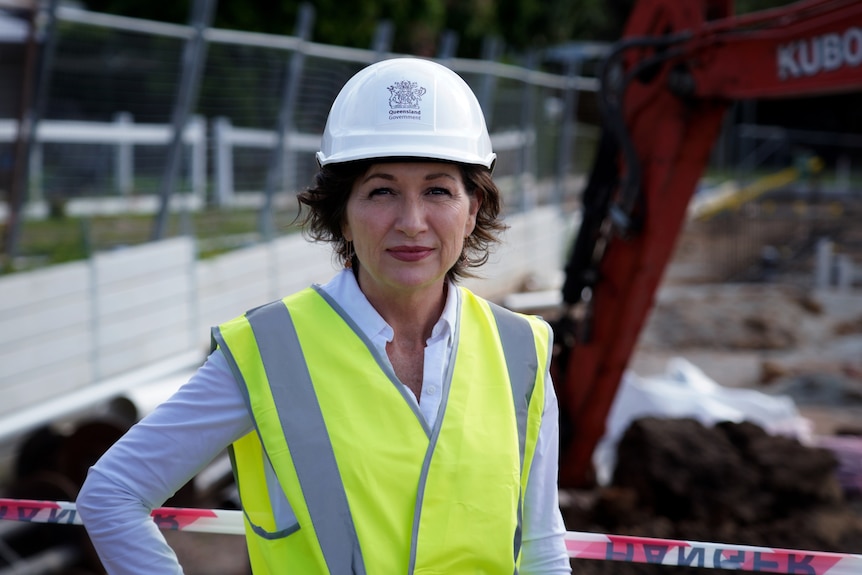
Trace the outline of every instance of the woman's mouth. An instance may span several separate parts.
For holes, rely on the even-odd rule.
[[[430,255],[433,250],[431,248],[419,246],[396,246],[387,250],[391,256],[400,261],[411,262],[419,261]]]

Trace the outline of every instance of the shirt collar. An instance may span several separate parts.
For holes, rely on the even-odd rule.
[[[319,287],[331,297],[355,323],[365,336],[373,341],[382,338],[387,342],[391,341],[394,335],[394,331],[370,303],[361,290],[351,269],[344,269],[336,275],[327,283]],[[450,338],[457,321],[458,298],[461,296],[455,284],[447,279],[448,285],[446,302],[440,317],[433,327],[429,342],[445,338]]]

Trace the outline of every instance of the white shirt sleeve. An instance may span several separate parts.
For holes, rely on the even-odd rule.
[[[206,362],[172,397],[135,425],[98,460],[91,470],[75,501],[79,514],[106,570],[111,575],[181,574],[182,570],[173,551],[149,515],[152,509],[160,506],[234,441],[252,429],[252,424],[240,391],[223,355],[216,350]]]
[[[565,528],[559,506],[558,487],[559,413],[557,401],[550,373],[545,375],[545,402],[542,420],[525,496],[523,525],[522,558],[519,573],[523,575],[559,575],[571,573],[571,567],[564,541]]]

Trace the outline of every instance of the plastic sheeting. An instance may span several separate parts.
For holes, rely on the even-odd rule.
[[[792,397],[781,395],[771,395],[751,389],[724,387],[712,380],[699,368],[684,358],[677,357],[669,360],[664,375],[642,377],[630,371],[626,372],[606,421],[606,433],[597,445],[593,457],[597,480],[602,485],[607,485],[613,476],[618,442],[633,420],[644,417],[693,418],[708,426],[723,421],[741,422],[748,421],[758,425],[770,434],[791,436],[808,445],[813,443],[812,423],[800,414]]]

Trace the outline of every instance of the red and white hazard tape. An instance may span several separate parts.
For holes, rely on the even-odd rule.
[[[757,573],[777,573],[793,575],[862,575],[862,555],[782,549],[752,546],[614,535],[582,532],[566,532],[566,545],[568,553],[571,558],[605,560],[654,564],[749,571]]]
[[[180,530],[205,533],[244,534],[244,523],[241,511],[188,508],[159,508],[152,511],[151,515],[159,528],[166,530]],[[7,520],[23,522],[72,525],[83,525],[82,521],[73,502],[0,498],[0,520]]]
[[[602,534],[585,532],[567,532],[565,538],[568,555],[572,558],[737,570],[743,570],[758,573],[775,573],[791,575],[862,575],[862,555],[811,551],[792,550],[763,547]],[[239,535],[244,534],[242,511],[168,507],[153,510],[151,515],[161,529]],[[0,498],[0,520],[71,525],[82,525],[81,520],[74,503],[68,502]]]

